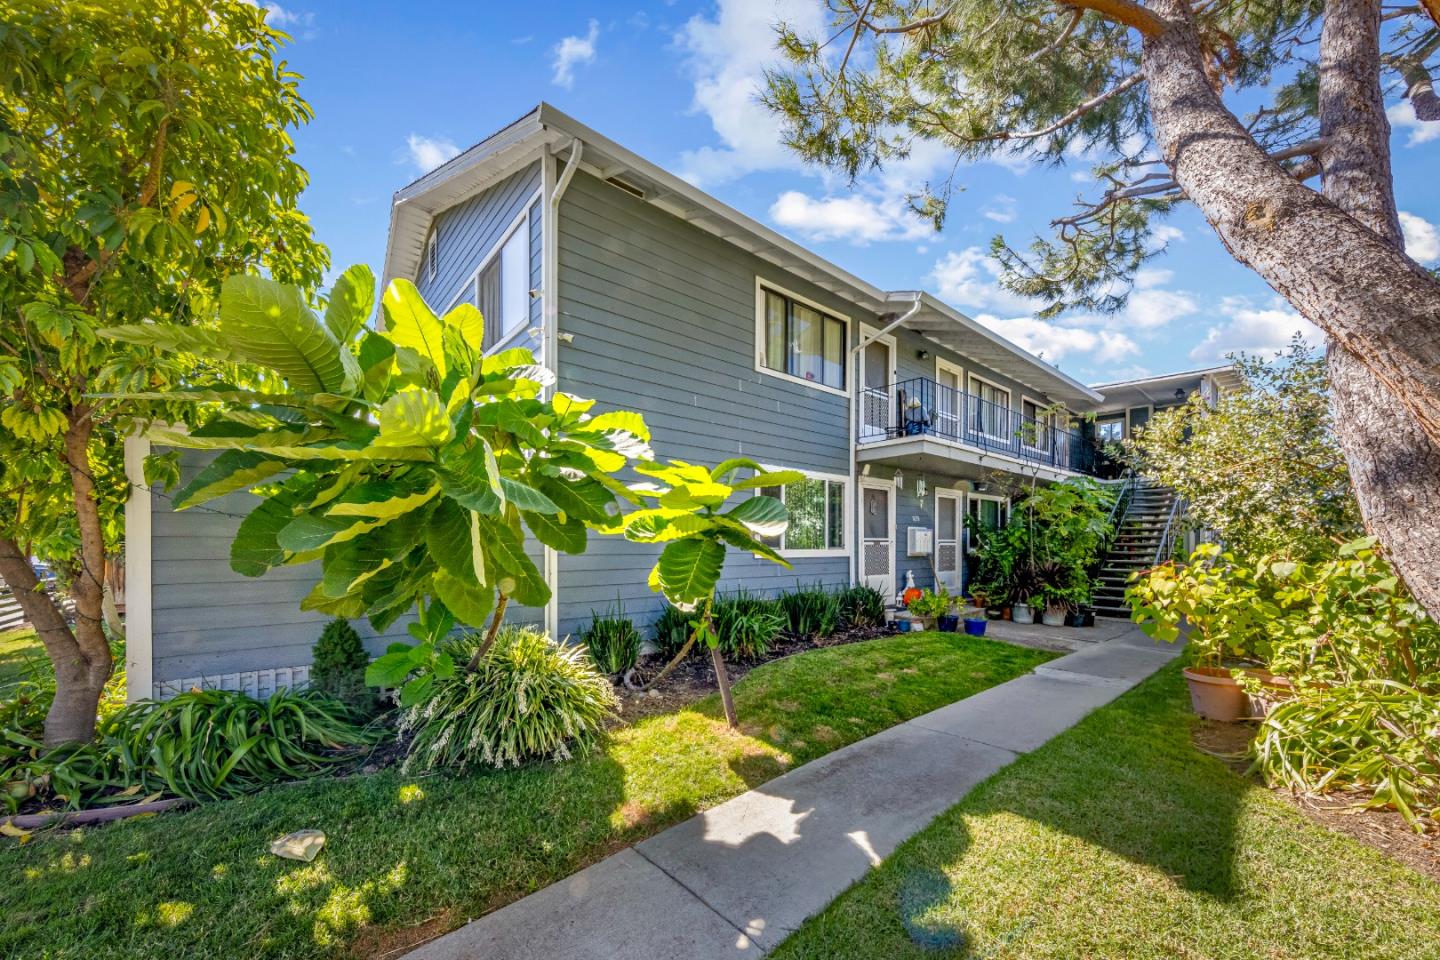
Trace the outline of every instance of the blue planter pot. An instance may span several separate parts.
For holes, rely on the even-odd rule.
[[[967,635],[976,636],[984,636],[986,632],[987,620],[983,618],[966,618],[964,625],[964,631]]]
[[[938,629],[942,632],[957,632],[959,629],[959,617],[956,615],[946,615],[938,618]]]

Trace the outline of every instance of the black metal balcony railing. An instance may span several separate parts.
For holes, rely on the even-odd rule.
[[[1037,418],[1025,416],[1018,411],[923,377],[878,387],[861,388],[861,416],[858,440],[862,444],[901,437],[931,436],[961,443],[986,452],[1001,453],[1027,462],[1092,475],[1098,473],[1100,460],[1095,443],[1075,430],[1060,428]]]

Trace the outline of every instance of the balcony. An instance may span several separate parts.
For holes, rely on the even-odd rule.
[[[988,462],[991,455],[1042,469],[1045,473],[1099,475],[1102,466],[1096,444],[1075,430],[1061,428],[1017,411],[923,377],[877,387],[862,387],[857,441],[864,460],[879,460],[882,449],[891,448],[899,460],[902,450],[924,458],[936,456],[929,448],[949,448],[956,461],[998,466],[1004,462]]]

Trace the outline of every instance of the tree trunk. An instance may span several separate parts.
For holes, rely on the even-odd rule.
[[[71,588],[76,620],[69,642],[54,650],[46,640],[46,646],[56,672],[56,694],[44,726],[44,742],[48,745],[87,740],[93,736],[99,700],[114,664],[103,626],[105,543],[88,449],[94,427],[91,407],[82,404],[70,409],[63,453],[70,476],[80,540],[76,573]]]
[[[1337,144],[1325,146],[1326,192],[1344,198],[1340,206],[1302,185],[1269,159],[1229,112],[1207,81],[1189,8],[1182,0],[1155,0],[1170,24],[1165,31],[1144,41],[1143,60],[1157,137],[1176,179],[1235,257],[1252,268],[1306,317],[1331,336],[1330,362],[1337,430],[1366,521],[1389,550],[1398,571],[1431,614],[1440,614],[1440,566],[1435,563],[1440,530],[1440,469],[1436,467],[1440,395],[1440,285],[1401,251],[1377,226],[1389,222],[1398,236],[1392,198],[1376,195],[1375,162],[1383,164],[1385,192],[1389,193],[1388,139],[1377,157],[1361,155],[1388,124],[1367,95],[1343,83],[1325,90]],[[1367,67],[1349,62],[1354,41],[1330,31],[1329,83],[1362,75]],[[1366,0],[1342,0],[1363,9]],[[1378,85],[1378,63],[1369,70]]]
[[[732,729],[738,727],[738,721],[729,682],[728,675],[721,651],[718,644],[711,647],[712,664],[715,672],[718,686],[727,723]]]
[[[1332,341],[1327,352],[1335,426],[1366,526],[1385,545],[1394,564],[1419,601],[1433,613],[1440,613],[1440,537],[1434,536],[1440,512],[1440,447],[1424,432],[1409,411],[1380,382],[1356,356]],[[1403,249],[1390,164],[1390,131],[1380,84],[1380,0],[1328,0],[1320,40],[1319,100],[1321,137],[1327,142],[1320,156],[1323,194],[1394,248]]]
[[[1155,0],[1151,8],[1167,19],[1166,29],[1143,40],[1142,57],[1156,138],[1175,179],[1236,258],[1253,269],[1300,312],[1361,361],[1399,402],[1411,411],[1424,433],[1440,443],[1440,281],[1345,211],[1299,182],[1266,155],[1226,107],[1207,79],[1197,32],[1187,0]]]

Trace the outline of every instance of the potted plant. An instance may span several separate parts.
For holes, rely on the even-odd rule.
[[[1146,572],[1128,587],[1126,597],[1142,629],[1146,634],[1171,643],[1179,638],[1181,620],[1189,622],[1189,649],[1193,662],[1183,669],[1194,711],[1200,716],[1221,722],[1235,722],[1250,715],[1250,698],[1232,666],[1243,666],[1262,642],[1275,608],[1259,587],[1257,570],[1226,553],[1223,565],[1211,566],[1221,553],[1216,544],[1201,544],[1185,564],[1167,561]]]
[[[1017,623],[1032,624],[1035,618],[1030,606],[1030,601],[1039,596],[1044,587],[1044,582],[1041,577],[1038,564],[1023,563],[1015,569],[1011,586],[1012,604],[1012,620]]]
[[[934,629],[939,618],[948,616],[953,604],[951,597],[943,589],[938,593],[928,590],[922,591],[920,595],[910,600],[907,607],[913,619],[921,625],[920,629],[927,630]]]

